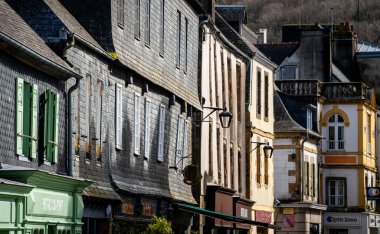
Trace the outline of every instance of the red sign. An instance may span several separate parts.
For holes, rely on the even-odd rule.
[[[255,211],[256,218],[255,220],[259,222],[267,223],[271,223],[272,214],[271,212],[263,211]]]
[[[283,219],[282,228],[292,228],[294,227],[295,219],[295,215],[293,214],[289,214],[291,215],[284,215]]]

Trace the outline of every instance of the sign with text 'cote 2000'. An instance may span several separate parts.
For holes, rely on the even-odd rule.
[[[367,187],[367,199],[370,200],[380,200],[380,187]]]

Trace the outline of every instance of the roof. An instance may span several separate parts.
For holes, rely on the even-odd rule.
[[[357,45],[357,49],[356,52],[380,52],[380,45],[368,43],[369,42],[359,41]]]
[[[215,23],[216,25],[227,38],[237,47],[244,53],[248,55],[249,57],[253,57],[255,54],[253,50],[244,42],[242,38],[223,18],[217,11],[215,14]]]
[[[336,78],[337,79],[341,82],[350,82],[350,81],[337,66],[333,63],[332,64],[332,73]]]
[[[288,42],[290,43],[285,43],[265,44],[255,44],[256,47],[267,57],[273,62],[278,65],[280,65],[286,58],[291,56],[296,50],[298,48],[299,48],[300,43],[298,42]]]
[[[29,185],[27,184],[14,181],[2,178],[0,178],[0,184],[12,185],[17,186],[28,187],[33,188],[36,186]]]
[[[105,52],[101,46],[99,44],[89,33],[77,20],[58,0],[43,0],[45,3],[67,28],[70,32],[75,33],[75,36],[79,37],[84,41],[90,44],[98,49],[103,51],[104,52]]]
[[[246,10],[246,6],[242,5],[217,5],[216,4],[215,9],[227,22],[239,21],[240,22],[247,23],[247,17]]]
[[[115,192],[113,188],[101,186],[94,183],[95,184],[93,184],[89,186],[84,189],[83,194],[84,196],[88,196],[106,199],[118,200],[122,200],[120,196]]]
[[[51,74],[55,74],[56,77],[67,78],[71,76],[80,76],[73,71],[72,71],[68,65],[46,45],[43,39],[39,37],[35,31],[4,1],[0,0],[0,41],[6,42],[6,47],[3,43],[0,47],[15,57],[35,67],[40,70]]]
[[[274,93],[274,115],[275,119],[274,126],[274,131],[277,132],[304,132],[307,130],[299,124],[294,120],[293,119],[287,110],[280,97],[277,90]]]

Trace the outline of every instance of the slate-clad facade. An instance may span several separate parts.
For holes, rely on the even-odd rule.
[[[84,191],[83,232],[88,233],[103,233],[124,230],[136,232],[145,228],[152,215],[164,215],[171,219],[175,231],[184,230],[188,224],[188,218],[172,209],[171,202],[195,203],[190,186],[185,184],[181,172],[190,161],[192,130],[191,111],[199,107],[197,75],[198,49],[197,51],[198,18],[194,9],[186,1],[170,2],[165,0],[164,23],[164,40],[163,53],[160,45],[159,20],[160,1],[150,1],[151,22],[149,44],[146,39],[145,9],[146,5],[141,0],[140,11],[140,38],[136,37],[134,30],[134,1],[124,1],[124,22],[121,24],[117,11],[119,1],[82,2],[41,0],[10,2],[12,6],[21,16],[45,41],[58,54],[64,57],[74,70],[82,76],[77,90],[72,93],[72,152],[73,176],[92,180],[96,182]],[[179,67],[176,61],[176,35],[179,30],[182,39]],[[181,13],[181,25],[178,31],[177,12]],[[69,80],[67,87],[74,85],[74,80]]]

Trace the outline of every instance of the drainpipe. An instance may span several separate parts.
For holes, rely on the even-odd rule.
[[[73,169],[72,148],[72,93],[78,88],[80,80],[83,77],[74,77],[75,79],[75,84],[69,88],[67,95],[67,124],[68,122],[67,129],[67,143],[68,141],[67,148],[68,155],[67,160],[67,172],[68,176],[73,176]],[[67,50],[72,47],[74,46],[75,42],[73,34],[70,34],[65,30],[60,29],[60,39],[66,43],[66,45],[63,50],[63,57],[64,61],[68,63],[71,67],[73,66],[67,59]]]
[[[303,168],[304,160],[304,146],[305,142],[309,139],[309,132],[310,131],[306,130],[306,137],[304,138],[303,139],[301,143],[301,149],[300,166],[301,188],[300,187],[301,193],[301,203],[304,199],[304,188],[303,190],[304,184],[303,185],[304,181]]]

